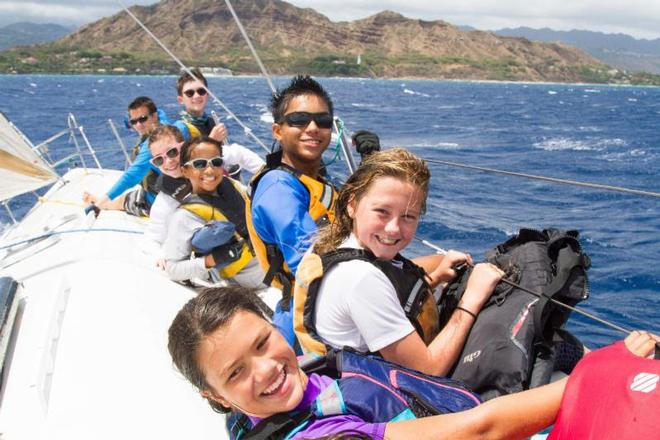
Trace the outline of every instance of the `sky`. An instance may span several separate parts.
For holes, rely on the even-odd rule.
[[[555,30],[588,30],[609,33],[624,33],[639,38],[655,39],[660,37],[660,0],[377,0],[288,0],[292,4],[302,7],[311,7],[334,21],[345,21],[367,17],[386,9],[400,13],[406,17],[430,20],[440,19],[455,25],[468,25],[478,29],[487,30],[525,26],[535,28],[549,27]],[[118,0],[0,0],[0,25],[21,21],[81,25],[119,12],[122,8]],[[154,4],[156,0],[120,0],[128,6]]]

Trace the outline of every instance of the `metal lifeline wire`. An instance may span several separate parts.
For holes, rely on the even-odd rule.
[[[516,172],[501,170],[490,168],[445,161],[433,159],[423,159],[427,162],[474,170],[491,173],[525,178],[550,182],[591,188],[625,193],[650,197],[660,198],[660,193],[656,192],[633,189],[622,187],[564,179]]]
[[[125,5],[122,0],[117,0],[117,1],[128,15],[171,57],[183,70],[194,78],[197,78],[190,69],[185,65],[160,41]],[[252,131],[249,127],[248,127],[211,91],[208,87],[204,86],[204,88],[213,99],[217,103],[222,107],[224,111],[242,127],[245,133],[261,146],[267,153],[270,153],[270,148],[265,145]]]

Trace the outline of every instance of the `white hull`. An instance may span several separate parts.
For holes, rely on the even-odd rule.
[[[219,439],[226,438],[223,416],[216,414],[173,367],[167,349],[167,330],[173,317],[193,292],[169,280],[141,250],[142,235],[123,232],[102,232],[97,229],[144,231],[146,221],[117,211],[103,211],[97,220],[91,215],[85,216],[80,202],[83,190],[99,193],[109,187],[120,175],[117,171],[75,169],[63,177],[66,184],[57,183],[46,195],[47,202],[37,204],[19,224],[11,228],[0,241],[0,247],[42,234],[45,228],[67,231],[91,229],[91,231],[55,235],[8,255],[1,250],[0,276],[9,276],[20,282],[19,305],[7,354],[0,411],[0,438],[9,440],[63,439]]]

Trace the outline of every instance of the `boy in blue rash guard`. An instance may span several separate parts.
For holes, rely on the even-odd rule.
[[[148,177],[160,174],[159,169],[150,163],[152,156],[148,146],[148,135],[161,124],[170,125],[164,112],[157,109],[153,101],[149,97],[142,96],[133,100],[128,107],[128,123],[139,134],[140,138],[132,152],[133,161],[115,184],[103,197],[99,198],[89,193],[85,192],[82,199],[87,203],[92,203],[101,209],[118,210],[124,210],[136,216],[148,216],[149,209],[155,198],[157,191],[153,186],[156,179]],[[173,124],[181,131],[186,140],[190,137],[187,126],[178,121]],[[123,194],[126,190],[136,185],[142,181],[142,185],[139,189]]]
[[[248,213],[248,226],[253,247],[262,266],[267,273],[264,283],[283,288],[283,299],[278,306],[273,317],[274,323],[293,347],[295,340],[292,323],[290,287],[298,265],[319,225],[333,220],[333,213],[336,190],[319,175],[322,154],[330,143],[333,118],[333,105],[331,99],[319,83],[307,76],[296,76],[288,86],[272,97],[271,108],[274,120],[271,132],[281,147],[267,157],[267,166],[251,180],[251,206]]]

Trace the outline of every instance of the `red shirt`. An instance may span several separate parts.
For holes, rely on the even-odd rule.
[[[588,354],[577,366],[569,378],[562,400],[557,420],[547,440],[588,439],[602,439],[633,440],[660,439],[660,361],[639,357],[629,352],[622,341],[615,344]]]

